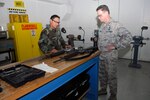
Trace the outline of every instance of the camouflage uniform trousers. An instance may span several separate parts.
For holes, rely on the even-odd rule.
[[[117,67],[115,65],[118,59],[118,52],[117,50],[113,50],[110,52],[102,52],[100,56],[100,62],[99,71],[100,87],[102,89],[106,89],[107,91],[107,84],[109,85],[110,93],[113,94],[117,94]]]

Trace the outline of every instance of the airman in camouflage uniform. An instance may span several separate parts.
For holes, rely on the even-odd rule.
[[[113,20],[110,16],[109,13],[109,8],[105,5],[101,5],[96,9],[98,16],[98,18],[102,23],[100,27],[99,32],[98,47],[101,52],[100,57],[99,77],[100,81],[100,86],[101,90],[99,91],[99,95],[102,95],[107,94],[107,84],[109,84],[110,92],[111,96],[110,94],[109,100],[117,100],[117,68],[115,65],[118,58],[118,50],[122,48],[125,48],[130,45],[130,44],[132,37],[129,31],[118,22]]]
[[[40,38],[38,43],[40,48],[43,53],[53,53],[57,51],[57,50],[61,50],[61,49],[65,48],[65,42],[61,35],[61,30],[60,32],[59,25],[60,17],[57,15],[53,15],[52,17],[51,15],[50,22],[50,27],[43,29],[41,33]]]

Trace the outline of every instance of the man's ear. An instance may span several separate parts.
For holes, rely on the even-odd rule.
[[[51,18],[50,20],[50,24],[52,22]]]

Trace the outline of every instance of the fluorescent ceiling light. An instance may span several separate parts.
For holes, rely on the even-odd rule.
[[[38,0],[40,1],[47,2],[60,5],[67,3],[68,0]]]

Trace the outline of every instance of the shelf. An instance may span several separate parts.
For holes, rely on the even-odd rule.
[[[0,66],[7,65],[5,64],[10,64],[12,62],[9,60],[4,60],[0,61]]]
[[[88,93],[89,89],[88,88],[78,100],[80,100],[84,99],[84,96]]]

